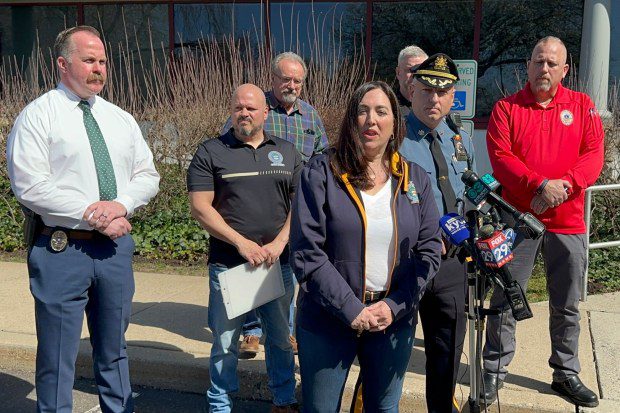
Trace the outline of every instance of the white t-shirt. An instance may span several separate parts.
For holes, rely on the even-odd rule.
[[[388,180],[376,195],[370,195],[362,191],[362,198],[367,220],[366,245],[366,289],[369,291],[385,291],[388,287],[388,278],[391,267],[394,252],[393,239],[394,234],[393,227],[393,219],[391,211],[392,190],[391,189],[390,180]]]

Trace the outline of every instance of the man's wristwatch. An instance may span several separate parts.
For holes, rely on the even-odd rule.
[[[537,195],[541,195],[544,189],[548,183],[549,181],[549,179],[544,179],[537,189],[536,192]]]

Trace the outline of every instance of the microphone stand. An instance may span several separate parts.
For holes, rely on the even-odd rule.
[[[486,293],[486,276],[477,268],[476,261],[480,257],[469,257],[466,261],[467,263],[466,267],[468,288],[468,296],[467,315],[468,319],[469,359],[469,365],[470,391],[468,401],[468,408],[463,409],[463,412],[475,413],[481,413],[481,404],[479,400],[479,396],[483,381],[482,376],[482,362],[481,351],[485,320],[486,315],[491,314],[498,314],[498,311],[487,309],[484,308],[484,297]],[[468,225],[471,230],[469,244],[475,246],[479,236],[478,232],[480,217],[480,212],[476,210],[472,210],[467,212]],[[484,411],[488,410],[485,402],[484,407]],[[477,254],[475,247],[473,253]]]

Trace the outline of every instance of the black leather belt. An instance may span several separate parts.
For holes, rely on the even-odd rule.
[[[41,232],[44,235],[51,236],[54,232],[58,231],[62,231],[66,234],[68,239],[88,240],[94,238],[98,233],[98,231],[90,230],[72,230],[61,228],[44,226]]]
[[[366,291],[364,297],[364,301],[365,303],[369,303],[381,300],[387,296],[387,291]]]

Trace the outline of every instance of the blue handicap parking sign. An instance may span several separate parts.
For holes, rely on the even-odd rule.
[[[466,96],[467,92],[463,90],[457,90],[456,92],[455,90],[454,100],[453,104],[451,108],[452,111],[464,111],[466,107]]]

